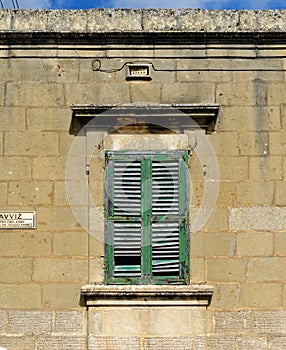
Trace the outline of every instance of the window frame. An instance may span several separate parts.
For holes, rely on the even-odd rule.
[[[127,151],[106,151],[105,171],[104,184],[105,191],[104,195],[105,199],[105,284],[189,284],[189,231],[188,166],[189,153],[187,150],[161,151]],[[120,159],[133,161],[137,156],[140,160],[141,164],[141,202],[140,217],[130,219],[142,223],[141,230],[141,277],[114,277],[114,235],[111,227],[118,218],[114,214],[114,171],[113,167],[114,161]],[[151,206],[152,204],[152,161],[162,162],[175,159],[179,161],[179,173],[178,186],[179,208],[179,214],[164,217],[159,215],[155,222],[166,221],[174,222],[178,223],[179,239],[179,268],[180,274],[178,277],[170,276],[152,276],[152,226],[153,218]]]

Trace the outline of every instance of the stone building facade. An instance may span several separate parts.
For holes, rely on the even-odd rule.
[[[98,10],[83,11],[0,11],[0,265],[0,346],[8,350],[41,349],[130,349],[134,350],[171,349],[215,350],[286,349],[286,192],[285,181],[286,77],[286,11],[130,10]],[[135,161],[157,164],[156,156],[171,159],[184,151],[186,181],[182,183],[182,172],[178,184],[186,229],[180,241],[180,278],[155,278],[155,258],[144,266],[144,278],[135,281],[126,267],[123,283],[119,271],[127,266],[125,259],[116,257],[116,249],[108,253],[108,219],[113,223],[124,219],[110,219],[106,211],[111,204],[109,191],[116,181],[107,176],[108,162],[123,154]],[[169,217],[161,228],[175,222],[175,215],[168,213]],[[156,187],[149,187],[149,179],[140,185],[156,193]],[[133,174],[122,186],[126,188],[135,181]]]

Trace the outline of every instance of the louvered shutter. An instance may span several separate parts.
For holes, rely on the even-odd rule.
[[[124,161],[119,159],[115,159],[114,162],[114,216],[129,216],[139,216],[140,218],[141,212],[141,160],[128,161]]]
[[[152,162],[152,274],[154,278],[183,278],[184,272],[183,270],[186,263],[183,250],[186,249],[184,238],[186,234],[187,225],[185,212],[187,211],[187,197],[186,164],[183,157],[185,153],[179,152],[170,153],[165,157],[156,157]]]
[[[109,262],[110,277],[115,278],[122,279],[126,281],[133,281],[134,278],[141,278],[141,218],[141,161],[134,159],[130,161],[127,157],[118,155],[117,157],[112,154],[107,164],[106,195],[106,205],[108,209],[109,220],[107,226],[109,240],[108,242],[108,248]]]
[[[115,159],[114,164],[114,216],[122,217],[122,221],[114,221],[114,277],[141,277],[141,223],[136,221],[130,221],[139,218],[141,214],[141,162],[137,160],[133,162],[127,162]]]
[[[105,187],[105,204],[107,215],[106,232],[107,282],[122,283],[164,283],[164,280],[179,282],[185,278],[187,262],[187,207],[186,152],[180,151],[166,153],[160,152],[129,153],[125,152],[108,152],[107,157]]]
[[[166,215],[179,215],[179,159],[176,160],[166,161],[161,160],[161,161],[152,160],[152,215],[157,215],[161,216]]]
[[[174,222],[156,222],[152,224],[152,270],[153,276],[179,276],[180,266],[179,258],[180,254],[179,243],[179,230],[178,223]]]

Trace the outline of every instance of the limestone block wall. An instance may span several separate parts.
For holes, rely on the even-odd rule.
[[[0,211],[36,211],[36,230],[0,229],[0,346],[10,349],[186,349],[215,350],[286,349],[285,307],[286,303],[286,263],[285,137],[286,133],[285,32],[285,11],[256,11],[144,10],[93,10],[72,12],[50,11],[0,11]],[[66,161],[75,137],[70,130],[72,115],[71,104],[121,105],[131,103],[219,105],[219,114],[214,133],[206,136],[214,149],[219,170],[219,193],[210,219],[199,232],[191,232],[190,255],[191,283],[214,285],[214,293],[210,306],[200,316],[201,323],[197,326],[192,317],[198,311],[187,309],[107,308],[85,307],[79,289],[88,282],[103,283],[103,244],[88,234],[74,217],[68,201],[65,186]],[[194,149],[189,168],[193,191],[190,207],[191,222],[203,200],[204,172]],[[126,63],[151,63],[151,81],[126,81]],[[91,187],[99,208],[103,206],[102,181]],[[176,333],[163,332],[173,328],[168,322],[179,317],[186,321],[182,328],[175,322]],[[98,162],[97,175],[102,176],[102,162],[97,151]],[[116,320],[115,328],[107,328]],[[100,61],[100,71],[94,64]],[[123,314],[124,322],[118,322]]]

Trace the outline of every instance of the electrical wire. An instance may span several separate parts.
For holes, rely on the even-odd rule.
[[[17,0],[12,0],[12,4],[14,9],[15,10],[19,9],[19,5]]]
[[[19,4],[18,0],[12,0],[11,3],[12,1],[12,6],[14,10],[18,10],[20,7],[19,8]],[[4,4],[2,0],[0,0],[0,4],[2,9],[6,9],[5,8]]]
[[[92,62],[92,70],[95,71],[106,73],[115,73],[120,71],[127,65],[132,64],[136,64],[140,65],[149,64],[152,68],[154,71],[163,72],[199,72],[197,71],[204,72],[239,72],[237,71],[246,72],[285,72],[286,70],[285,68],[280,69],[264,68],[257,69],[251,68],[240,69],[228,68],[191,68],[183,69],[175,68],[177,69],[167,68],[156,68],[152,62],[148,61],[126,62],[119,67],[118,68],[106,69],[102,69],[101,66],[101,61],[98,59],[94,59]]]

